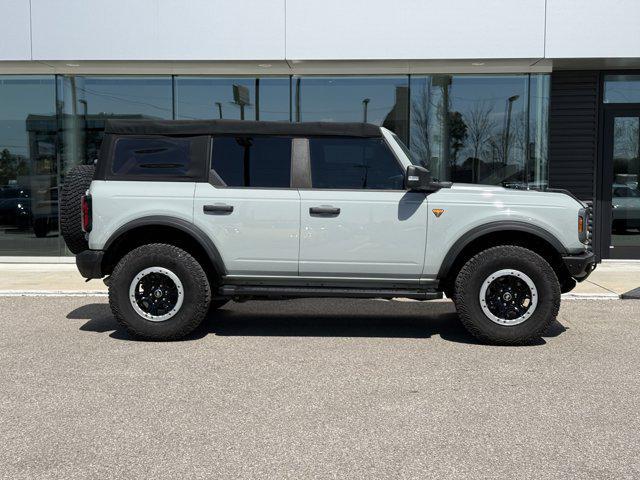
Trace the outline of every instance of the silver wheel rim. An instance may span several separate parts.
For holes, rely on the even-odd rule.
[[[491,320],[499,325],[510,326],[521,324],[531,317],[535,311],[538,301],[538,293],[535,285],[529,276],[519,270],[511,269],[504,269],[495,272],[488,276],[483,283],[479,295],[480,305],[484,314]]]
[[[158,322],[166,321],[176,315],[182,306],[184,299],[184,289],[182,283],[176,274],[165,268],[161,267],[149,267],[138,273],[131,282],[129,292],[129,300],[134,310],[139,315],[149,321]],[[153,281],[158,282],[158,286],[152,290],[146,291],[144,288],[153,285]],[[154,308],[154,301],[161,302],[162,308]]]

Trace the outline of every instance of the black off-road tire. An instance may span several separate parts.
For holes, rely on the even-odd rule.
[[[524,345],[537,341],[556,318],[560,305],[560,286],[555,272],[546,260],[536,253],[523,247],[506,245],[490,248],[475,255],[462,267],[455,281],[455,304],[461,321],[470,333],[483,342],[504,345]],[[492,274],[503,269],[514,269],[526,274],[533,282],[538,294],[537,305],[533,314],[521,323],[514,325],[501,325],[493,321],[483,312],[479,297],[483,282]]]
[[[73,253],[76,254],[88,249],[88,244],[85,238],[85,234],[82,229],[81,197],[89,187],[94,175],[95,170],[95,166],[91,165],[80,165],[71,169],[65,177],[65,181],[62,186],[60,197],[60,230],[68,249]]]
[[[187,252],[171,244],[147,244],[132,250],[119,261],[114,269],[109,282],[109,301],[111,309],[118,322],[133,336],[141,339],[158,341],[179,339],[187,335],[199,326],[207,314],[211,299],[210,285],[206,274],[197,260]],[[148,320],[136,312],[131,303],[129,292],[132,281],[140,272],[149,267],[161,267],[170,271],[178,277],[184,288],[184,300],[176,315],[166,320],[157,322]]]

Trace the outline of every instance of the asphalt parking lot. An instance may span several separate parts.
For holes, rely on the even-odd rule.
[[[370,300],[300,300],[283,302],[230,304],[187,340],[168,344],[133,341],[116,324],[103,297],[0,297],[0,477],[9,479],[136,478],[394,478],[640,478],[640,300],[564,301],[559,318],[538,345],[523,347],[494,347],[477,344],[460,325],[451,303],[386,302]]]

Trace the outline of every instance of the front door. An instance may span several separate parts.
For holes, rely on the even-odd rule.
[[[640,107],[618,107],[607,110],[605,114],[604,147],[602,181],[602,222],[601,227],[603,254],[604,258],[640,259],[640,189],[639,185],[640,173]]]
[[[403,188],[404,169],[381,138],[309,138],[309,145],[312,189],[300,189],[301,207],[301,226],[299,271],[301,276],[315,277],[368,278],[376,279],[418,281],[424,265],[427,222],[427,202],[423,193],[406,192]]]

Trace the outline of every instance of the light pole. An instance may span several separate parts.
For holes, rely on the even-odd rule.
[[[83,139],[84,147],[84,153],[85,157],[84,159],[84,163],[88,162],[88,133],[88,103],[86,99],[79,99],[78,102],[83,105],[83,113],[84,135]]]
[[[504,164],[506,167],[508,160],[508,153],[510,138],[509,140],[510,132],[510,127],[512,110],[513,102],[519,99],[520,95],[512,95],[507,100],[507,107],[506,126],[505,131],[504,154]]]
[[[366,123],[367,123],[368,111],[368,105],[370,101],[370,98],[365,98],[362,100],[363,108],[363,122]]]

